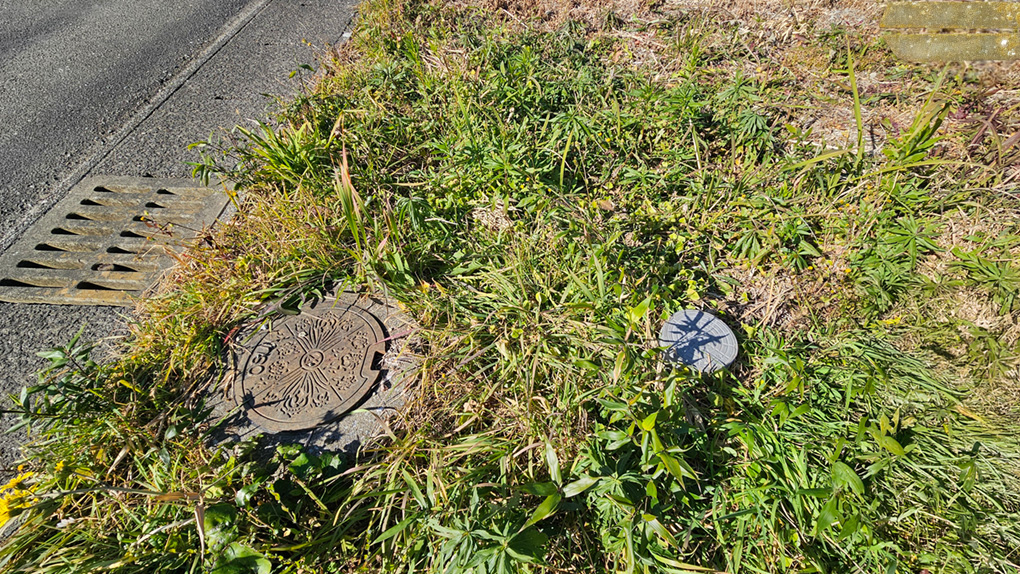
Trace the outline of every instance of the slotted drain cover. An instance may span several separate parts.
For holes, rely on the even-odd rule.
[[[333,420],[349,411],[369,392],[380,376],[376,358],[385,352],[384,330],[379,319],[365,309],[352,305],[339,305],[332,301],[326,301],[295,316],[288,316],[274,322],[272,330],[258,332],[247,347],[247,357],[235,372],[233,384],[234,401],[245,405],[249,418],[265,429],[274,432],[310,429]]]
[[[158,273],[173,264],[166,249],[178,249],[221,214],[229,199],[216,188],[198,186],[192,180],[118,177],[91,177],[79,183],[0,258],[0,300],[9,302],[92,305],[130,305],[151,283]]]

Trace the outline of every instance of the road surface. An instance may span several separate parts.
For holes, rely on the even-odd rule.
[[[270,117],[276,105],[270,95],[291,96],[299,86],[289,75],[303,64],[316,65],[316,57],[324,49],[341,41],[352,20],[355,0],[0,0],[0,251],[8,247],[76,183],[87,175],[190,177],[186,161],[198,159],[186,145],[207,138],[212,132]],[[130,312],[125,308],[0,304],[0,394],[18,393],[44,363],[35,353],[66,342],[84,325],[86,337],[96,340],[124,333]],[[20,435],[0,435],[0,478],[16,459]],[[0,416],[0,427],[9,427],[15,419]]]

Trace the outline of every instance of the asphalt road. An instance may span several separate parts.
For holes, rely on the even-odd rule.
[[[86,175],[189,177],[187,161],[197,159],[186,145],[207,138],[212,132],[266,118],[276,109],[275,100],[265,94],[287,97],[299,87],[290,74],[302,64],[316,65],[316,56],[326,47],[340,42],[354,15],[354,0],[0,0],[0,249],[5,249]],[[0,304],[0,395],[16,394],[44,364],[34,353],[66,342],[83,326],[87,339],[104,340],[123,334],[131,313],[125,308]],[[0,435],[0,477],[17,459],[21,434]],[[14,422],[11,416],[0,417],[4,429]]]

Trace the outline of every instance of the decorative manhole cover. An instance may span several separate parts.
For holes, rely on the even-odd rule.
[[[700,310],[682,310],[671,316],[662,327],[659,337],[659,346],[666,347],[665,356],[668,361],[675,363],[681,363],[703,372],[713,372],[729,366],[736,358],[738,350],[736,337],[726,324],[716,316]]]
[[[118,177],[93,177],[82,181],[74,188],[0,257],[0,300],[9,302],[92,305],[130,305],[155,279],[158,273],[173,264],[167,249],[178,249],[221,215],[229,200],[218,188],[197,186],[192,180]]]
[[[288,316],[274,322],[272,330],[257,332],[248,346],[250,351],[239,366],[232,386],[235,401],[244,404],[251,419],[266,430],[277,432],[309,429],[337,418],[352,409],[373,387],[381,374],[377,366],[377,356],[385,352],[384,330],[378,318],[366,310],[356,306],[335,304],[326,301],[295,316]]]

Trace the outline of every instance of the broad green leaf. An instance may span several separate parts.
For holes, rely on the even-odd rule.
[[[271,574],[272,564],[265,557],[247,546],[235,542],[229,545],[225,551],[215,563],[210,574]]]
[[[809,412],[812,409],[808,403],[796,408],[790,415],[791,420],[792,419]]]
[[[640,425],[643,430],[647,431],[651,431],[655,428],[655,423],[658,413],[659,412],[654,412],[641,421]]]
[[[649,525],[655,533],[659,535],[664,541],[673,546],[678,546],[677,542],[673,535],[665,528],[655,515],[647,514],[643,514],[642,517],[645,523]]]
[[[238,507],[247,507],[251,499],[256,493],[262,484],[263,480],[258,480],[258,481],[243,487],[236,492],[235,497],[235,502]]]
[[[696,480],[696,475],[693,469],[684,461],[663,452],[658,454],[659,457],[668,471],[682,484],[684,477],[690,478]]]
[[[638,305],[628,309],[628,320],[633,324],[637,324],[644,318],[648,311],[650,306],[652,297],[650,295]]]
[[[614,494],[607,494],[606,496],[611,499],[623,505],[630,507],[634,507],[634,502],[624,497]]]
[[[841,540],[857,532],[860,528],[860,522],[857,515],[854,515],[844,520],[843,525],[838,535],[838,539]]]
[[[823,506],[816,523],[816,536],[821,536],[821,534],[839,519],[835,498],[831,499]]]
[[[653,504],[658,504],[658,490],[655,484],[654,480],[648,480],[646,484],[645,491],[647,496],[652,500]]]
[[[567,499],[582,493],[599,481],[601,477],[593,477],[588,475],[584,475],[577,480],[566,485],[563,489],[563,496]]]
[[[421,515],[419,514],[414,514],[409,516],[384,532],[371,543],[374,545],[385,541],[395,536],[404,530]]]
[[[878,441],[880,445],[896,456],[902,456],[906,453],[898,441],[891,436],[886,435],[879,437]]]
[[[401,473],[404,480],[411,490],[412,494],[415,499],[423,509],[431,508],[431,506],[421,490],[416,480],[408,473],[406,469],[401,469]]]
[[[546,497],[557,493],[558,489],[556,484],[551,482],[544,482],[542,483],[529,483],[522,486],[521,489],[526,492],[533,495]]]
[[[627,404],[616,401],[612,401],[604,399],[596,399],[602,407],[609,411],[625,411],[629,408]]]
[[[970,460],[962,464],[958,465],[961,471],[960,476],[961,488],[966,492],[970,492],[973,488],[978,476],[977,470],[977,466],[973,460]]]
[[[613,373],[612,375],[614,383],[618,381],[624,372],[628,358],[626,350],[621,350],[617,355],[615,361]]]
[[[237,510],[232,504],[217,504],[204,509],[202,520],[202,526],[206,542],[209,548],[218,551],[237,538],[236,520],[237,516]]]
[[[796,494],[802,496],[808,496],[816,498],[826,498],[832,495],[832,488],[815,488],[813,489],[800,489],[796,491]]]
[[[788,407],[786,403],[781,401],[776,401],[771,412],[772,417],[778,415],[784,417],[788,414]]]
[[[531,526],[555,513],[562,498],[561,494],[557,493],[547,497],[535,510],[525,525],[524,528]]]
[[[453,529],[443,526],[434,519],[427,520],[427,525],[440,536],[453,540],[458,540],[466,534],[466,531]]]
[[[651,437],[652,444],[655,454],[659,453],[665,450],[665,448],[662,442],[657,433],[654,429],[650,429],[649,433]]]
[[[507,544],[506,551],[510,556],[519,561],[527,563],[540,563],[543,559],[545,552],[545,547],[549,538],[535,527],[528,527],[513,537]]]
[[[292,463],[288,465],[288,468],[294,475],[303,480],[307,479],[310,474],[316,470],[317,461],[312,454],[311,456],[307,453],[303,452],[294,459]]]
[[[560,471],[558,458],[554,448],[550,442],[546,442],[545,449],[545,455],[547,464],[549,468],[551,478],[556,484],[560,484],[562,481]]]
[[[840,461],[836,461],[832,467],[832,475],[833,485],[837,487],[846,485],[854,492],[860,495],[864,495],[864,485],[861,479],[851,467]]]
[[[882,414],[879,419],[880,429],[881,434],[884,435],[888,434],[888,433],[891,428],[891,424],[888,418],[885,414]]]

